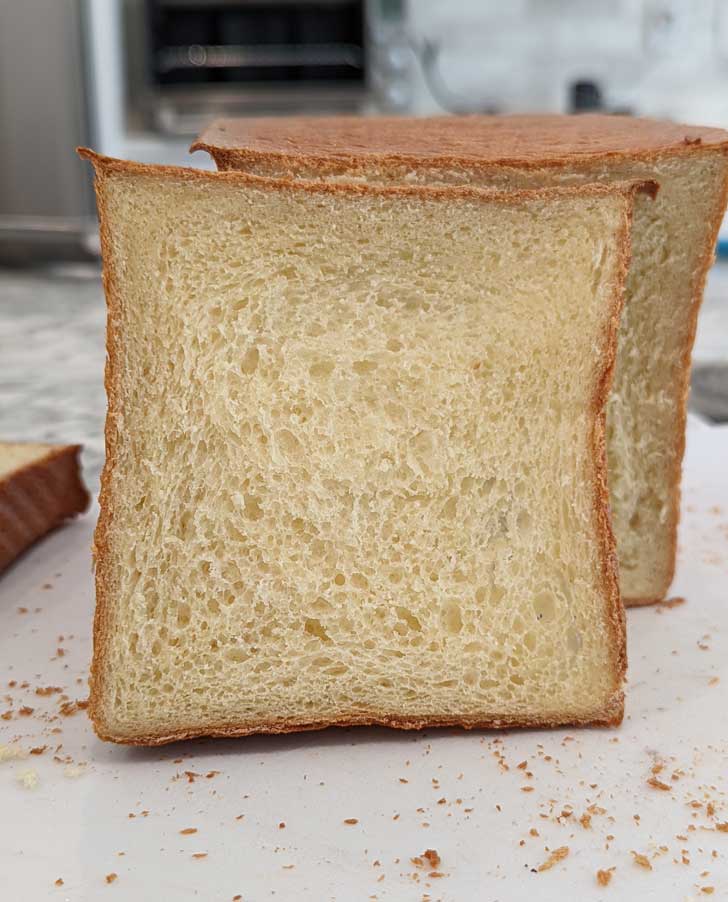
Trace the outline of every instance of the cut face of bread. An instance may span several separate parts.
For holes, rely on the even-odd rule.
[[[97,602],[91,712],[102,738],[148,745],[191,736],[284,731],[341,724],[505,726],[620,722],[625,656],[614,547],[605,502],[603,407],[612,366],[632,203],[631,189],[598,187],[513,193],[461,189],[334,187],[121,163],[87,154],[96,167],[109,321],[107,453],[97,537]]]
[[[405,120],[328,119],[224,120],[214,124],[194,146],[210,151],[221,169],[240,169],[264,175],[390,184],[464,184],[512,188],[654,179],[661,186],[656,200],[638,196],[633,226],[633,252],[618,343],[617,365],[607,413],[610,500],[620,566],[621,592],[627,604],[649,603],[665,597],[674,569],[690,356],[703,289],[726,199],[728,181],[728,133],[721,130],[681,126],[673,123],[608,116],[512,116]]]
[[[59,446],[30,443],[0,443],[0,572],[4,569],[34,542],[68,518],[84,511],[88,505],[89,498],[81,480],[78,461],[79,446]]]

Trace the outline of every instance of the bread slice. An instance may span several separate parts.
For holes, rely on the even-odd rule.
[[[359,118],[222,120],[212,125],[191,148],[209,150],[220,169],[241,169],[262,175],[361,181],[377,184],[464,184],[519,188],[645,178],[656,180],[661,187],[656,202],[637,197],[633,229],[633,255],[618,343],[617,366],[607,414],[610,499],[618,549],[622,595],[629,606],[663,599],[673,579],[690,360],[698,310],[728,192],[728,132],[652,120],[590,115],[586,116],[522,116],[415,119],[363,119]]]
[[[89,504],[89,497],[81,479],[78,460],[80,445],[72,446],[0,442],[0,572],[37,540],[67,519],[84,511]]]
[[[97,595],[90,713],[100,737],[121,742],[153,745],[193,736],[280,732],[347,724],[488,726],[619,723],[623,710],[624,627],[605,489],[604,404],[613,366],[634,187],[614,185],[511,192],[459,188],[336,186],[125,163],[81,151],[95,166],[108,308],[107,449],[95,542]]]

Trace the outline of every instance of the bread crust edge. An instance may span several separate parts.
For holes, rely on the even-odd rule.
[[[64,481],[63,491],[43,505],[46,521],[42,528],[34,530],[31,539],[19,538],[6,550],[0,549],[0,574],[35,543],[69,519],[84,512],[89,506],[90,496],[82,480],[78,456],[83,447],[79,444],[69,445],[47,445],[47,453],[38,459],[24,464],[0,479],[0,501],[6,502],[12,511],[13,503],[12,494],[19,490],[32,493],[39,491],[47,480],[50,471]]]

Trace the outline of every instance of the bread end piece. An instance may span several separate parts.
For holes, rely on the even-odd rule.
[[[90,498],[81,478],[78,456],[81,445],[60,446],[23,443],[0,443],[0,572],[36,541],[68,519],[87,510]]]

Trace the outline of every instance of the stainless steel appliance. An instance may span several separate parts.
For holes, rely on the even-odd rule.
[[[86,237],[93,231],[94,215],[93,192],[87,169],[75,155],[75,146],[89,142],[84,66],[83,29],[83,0],[27,0],[0,3],[0,134],[2,138],[2,164],[0,168],[0,263],[18,263],[45,257],[87,258]]]
[[[127,2],[128,92],[130,121],[138,128],[151,128],[168,135],[193,135],[216,115],[361,112],[367,108],[395,111],[407,108],[410,69],[415,63],[408,49],[404,29],[406,10],[404,0],[147,0],[136,3]]]

